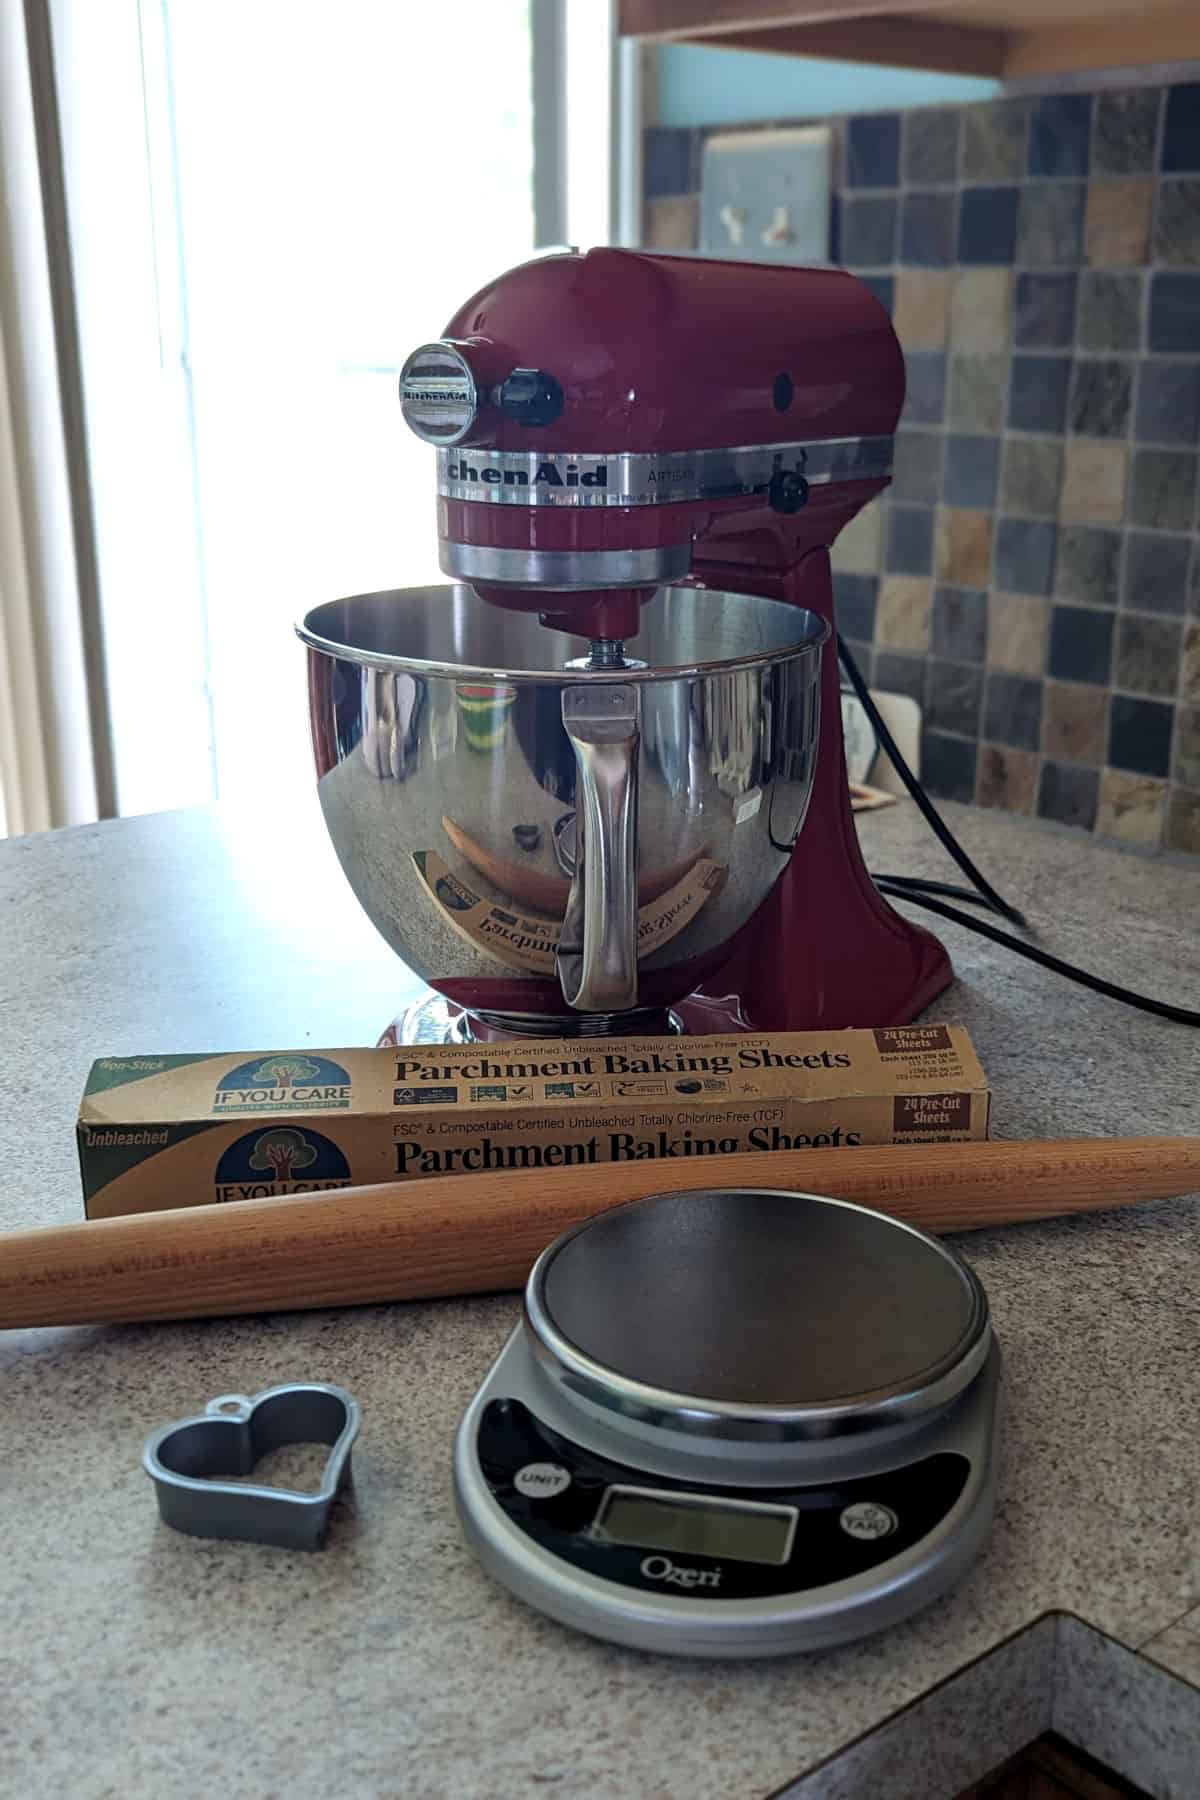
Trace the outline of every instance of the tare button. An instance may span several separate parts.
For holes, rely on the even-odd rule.
[[[549,1462],[532,1462],[523,1466],[514,1476],[514,1488],[524,1497],[532,1499],[558,1497],[570,1487],[572,1478],[570,1472],[560,1464]]]
[[[841,1511],[839,1522],[843,1531],[856,1540],[873,1541],[886,1537],[896,1529],[899,1521],[895,1511],[880,1503],[863,1501],[851,1504]]]

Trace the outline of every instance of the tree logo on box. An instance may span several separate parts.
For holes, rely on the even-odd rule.
[[[220,1076],[213,1107],[215,1113],[319,1111],[349,1107],[351,1080],[346,1068],[329,1058],[297,1052],[277,1052],[242,1063]]]
[[[231,1201],[347,1186],[352,1176],[346,1156],[332,1140],[319,1133],[293,1125],[254,1131],[239,1138],[225,1150],[218,1161],[214,1181],[216,1201]]]
[[[271,1170],[276,1181],[288,1181],[295,1170],[307,1168],[318,1160],[318,1151],[295,1129],[282,1129],[264,1134],[257,1141],[254,1151],[248,1161],[252,1169],[264,1171]]]
[[[250,1080],[257,1085],[273,1085],[281,1087],[312,1084],[322,1079],[322,1068],[320,1062],[303,1056],[276,1055],[263,1060],[251,1074]]]

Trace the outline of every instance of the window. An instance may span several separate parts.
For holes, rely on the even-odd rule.
[[[437,581],[433,454],[402,428],[395,381],[407,350],[435,335],[474,288],[580,220],[588,242],[607,235],[610,7],[596,0],[464,0],[454,8],[391,0],[52,0],[54,31],[120,808],[125,813],[251,793],[268,799],[273,783],[306,780],[309,764],[303,659],[291,625],[309,606],[339,594]],[[593,76],[568,128],[565,77],[590,67]]]

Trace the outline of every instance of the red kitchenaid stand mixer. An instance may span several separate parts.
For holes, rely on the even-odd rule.
[[[593,667],[619,660],[636,633],[640,601],[662,582],[685,583],[789,601],[834,621],[829,548],[848,521],[887,485],[904,389],[903,357],[886,313],[863,283],[840,271],[601,249],[542,257],[502,275],[460,308],[441,339],[412,353],[400,378],[403,413],[412,430],[438,448],[440,566],[497,605],[537,612],[545,625],[591,638]],[[841,1028],[906,1022],[916,1016],[953,977],[948,955],[934,936],[901,918],[876,891],[858,849],[844,762],[836,646],[824,651],[820,744],[810,811],[785,875],[733,942],[727,964],[677,1011],[688,1030]]]

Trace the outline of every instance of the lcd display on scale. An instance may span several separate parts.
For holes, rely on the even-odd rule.
[[[615,1545],[776,1565],[785,1563],[789,1555],[797,1518],[795,1508],[629,1487],[609,1487],[591,1532],[594,1537]]]

